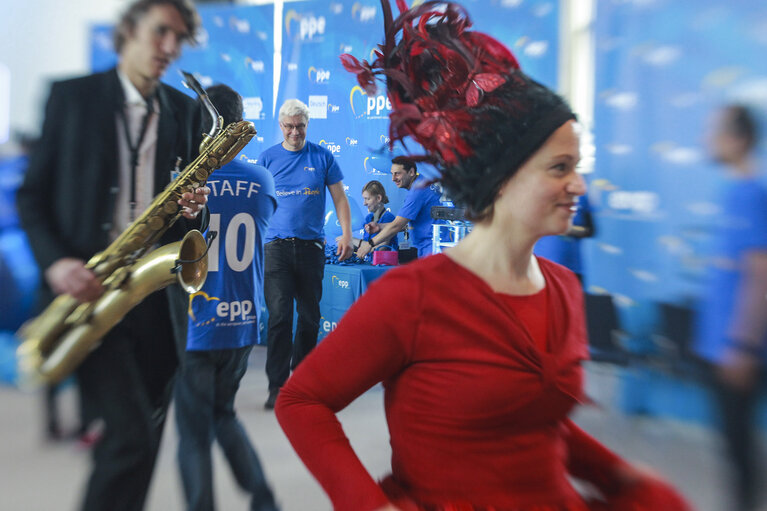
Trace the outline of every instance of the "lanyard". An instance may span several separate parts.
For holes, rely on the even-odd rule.
[[[130,207],[130,221],[135,220],[136,198],[136,170],[138,165],[139,155],[139,149],[145,136],[151,115],[154,111],[153,108],[154,96],[150,96],[147,100],[147,110],[142,120],[141,127],[137,141],[134,146],[131,137],[125,107],[119,109],[119,114],[123,125],[126,141],[129,148],[131,158],[130,161],[131,170],[130,177],[130,197],[129,201]]]

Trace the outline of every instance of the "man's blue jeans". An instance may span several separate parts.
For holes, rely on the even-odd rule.
[[[252,495],[251,511],[273,511],[277,510],[272,493],[266,482],[259,459],[234,410],[234,400],[241,380],[247,369],[248,356],[253,346],[248,346],[236,349],[203,351],[187,351],[175,389],[176,420],[179,434],[178,460],[187,504],[188,511],[213,511],[214,501],[211,451],[214,438],[219,443],[239,486]]]
[[[291,369],[295,369],[300,362],[316,346],[320,321],[320,304],[325,261],[324,246],[322,240],[304,240],[292,238],[275,240],[265,245],[265,269],[264,286],[265,300],[269,315],[268,319],[266,372],[269,380],[269,390],[279,389],[287,380]],[[294,340],[292,330],[293,322],[294,300],[298,317]]]

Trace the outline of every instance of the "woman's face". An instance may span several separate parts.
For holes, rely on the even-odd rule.
[[[382,201],[382,196],[377,194],[375,196],[368,191],[363,191],[362,194],[363,199],[363,203],[369,212],[373,212],[376,208]]]
[[[548,235],[562,234],[566,232],[577,209],[578,197],[585,194],[586,190],[585,182],[582,176],[576,172],[576,166],[580,159],[579,142],[580,126],[574,121],[568,121],[554,132],[537,152],[532,155],[502,187],[495,201],[492,222],[502,222],[536,238]]]

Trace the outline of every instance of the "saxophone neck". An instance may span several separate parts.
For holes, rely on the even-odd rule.
[[[184,85],[188,88],[192,89],[198,96],[199,101],[203,104],[211,119],[212,123],[211,127],[208,133],[203,135],[203,139],[199,147],[201,154],[207,148],[220,132],[223,128],[223,119],[220,115],[205,91],[196,78],[191,73],[181,70],[180,71],[184,78]]]

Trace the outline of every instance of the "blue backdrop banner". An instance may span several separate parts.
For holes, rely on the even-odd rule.
[[[596,30],[596,93],[595,112],[596,166],[590,196],[595,207],[598,240],[589,241],[587,283],[594,291],[608,291],[618,298],[618,303],[628,308],[646,299],[680,301],[694,299],[698,293],[710,227],[721,213],[712,199],[724,174],[712,161],[705,142],[712,113],[725,102],[746,103],[764,114],[767,103],[767,62],[763,57],[766,45],[767,4],[758,0],[723,3],[716,0],[663,0],[647,1],[598,0]]]

